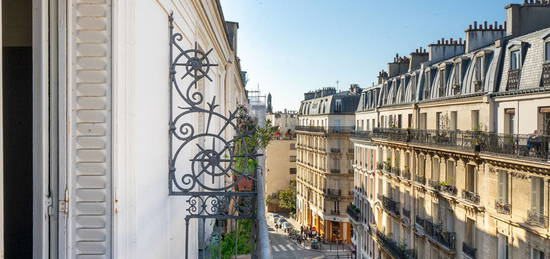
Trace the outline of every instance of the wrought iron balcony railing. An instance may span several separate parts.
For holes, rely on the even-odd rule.
[[[507,87],[506,87],[508,91],[517,90],[519,87],[520,78],[521,74],[521,69],[514,69],[508,71],[508,76]]]
[[[392,257],[402,259],[414,259],[415,257],[415,253],[414,249],[406,249],[405,245],[400,245],[389,237],[377,230],[375,231],[377,239],[384,249],[392,254]]]
[[[456,233],[454,232],[450,232],[444,229],[444,227],[440,224],[435,224],[428,220],[424,220],[424,230],[428,236],[429,236],[435,241],[446,247],[451,250],[453,250],[457,247],[455,245],[456,237]]]
[[[410,210],[406,208],[403,208],[403,216],[404,216],[410,219]]]
[[[340,149],[338,148],[332,148],[331,147],[330,152],[335,153],[340,153]]]
[[[341,196],[341,190],[339,189],[332,189],[328,188],[330,189],[325,189],[325,194],[328,196]]]
[[[415,181],[419,183],[424,184],[426,183],[426,178],[424,176],[420,175],[415,175]]]
[[[396,176],[400,176],[400,174],[401,170],[399,168],[395,167],[391,167],[391,170],[390,171],[392,175]]]
[[[456,196],[457,194],[457,188],[453,185],[452,185],[445,183],[440,183],[441,189],[441,191],[451,195]]]
[[[430,179],[428,181],[428,185],[432,188],[438,191],[441,191],[441,186],[439,181]]]
[[[384,166],[384,163],[380,161],[377,163],[376,169],[379,170],[383,170]]]
[[[498,213],[505,214],[511,214],[511,204],[507,203],[505,203],[502,201],[496,200],[495,203],[495,208]]]
[[[409,170],[402,170],[401,173],[401,177],[403,177],[405,179],[410,180],[411,178],[411,174]]]
[[[415,217],[415,224],[422,228],[424,228],[425,222],[426,220],[421,217],[417,215]]]
[[[340,215],[340,210],[339,210],[331,209],[333,210],[328,210],[329,215]]]
[[[542,78],[541,83],[542,83],[542,87],[546,87],[550,86],[550,63],[545,63],[543,66]]]
[[[375,128],[372,133],[373,138],[380,138],[393,141],[406,142],[429,145],[475,152],[479,152],[509,156],[522,159],[546,161],[550,159],[550,135],[502,134],[478,131],[442,130],[427,130],[411,129],[389,128]]]
[[[352,218],[354,221],[359,222],[361,217],[361,213],[359,208],[355,207],[353,204],[349,204],[346,210],[346,211],[350,218]]]
[[[340,169],[331,169],[330,172],[336,174],[340,173]]]
[[[475,204],[479,204],[480,200],[480,196],[477,193],[465,190],[463,190],[462,193],[462,198],[467,200]]]
[[[548,216],[545,216],[543,212],[539,210],[529,210],[528,213],[526,223],[530,224],[531,225],[537,226],[545,228],[548,226]]]
[[[477,249],[465,242],[463,242],[462,246],[462,250],[464,254],[465,254],[469,257],[473,259],[477,258],[476,257],[476,253]]]
[[[396,215],[400,215],[399,208],[399,203],[386,196],[382,196],[382,203],[384,208],[388,211]]]
[[[356,131],[352,137],[353,138],[365,140],[371,140],[372,138],[372,131]]]

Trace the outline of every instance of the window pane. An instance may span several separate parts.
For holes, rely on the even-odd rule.
[[[516,50],[511,52],[511,68],[512,70],[519,69],[520,67],[520,54],[519,50]]]
[[[550,61],[550,42],[546,42],[545,45],[545,61]]]

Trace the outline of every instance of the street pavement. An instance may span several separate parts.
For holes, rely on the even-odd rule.
[[[308,241],[306,246],[300,245],[294,241],[289,239],[288,235],[281,230],[276,230],[274,226],[273,220],[271,217],[271,213],[269,213],[268,218],[270,245],[271,243],[271,251],[274,259],[333,259],[338,258],[342,259],[351,257],[347,256],[341,256],[347,251],[343,250],[330,249],[328,245],[324,245],[323,250],[310,249]],[[286,217],[285,217],[295,228],[299,228],[295,221]]]

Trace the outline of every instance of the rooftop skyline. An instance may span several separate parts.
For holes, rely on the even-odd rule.
[[[238,54],[242,60],[242,68],[247,71],[249,76],[248,89],[260,89],[266,96],[269,91],[272,95],[274,112],[285,109],[297,110],[305,92],[325,87],[336,87],[340,90],[347,90],[352,83],[357,83],[363,88],[371,86],[380,70],[386,69],[386,64],[392,61],[397,52],[401,56],[407,56],[417,48],[426,46],[443,38],[465,38],[464,31],[475,21],[481,24],[485,21],[503,23],[506,17],[505,6],[512,3],[521,3],[522,1],[501,0],[448,2],[442,3],[436,0],[404,1],[323,1],[305,0],[299,1],[221,0],[226,20],[239,22],[239,36]]]

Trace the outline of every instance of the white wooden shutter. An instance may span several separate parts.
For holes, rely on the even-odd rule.
[[[69,0],[67,4],[68,14],[68,30],[67,40],[68,48],[67,71],[69,75],[68,86],[68,129],[69,169],[67,178],[68,210],[66,237],[67,243],[66,258],[92,258],[96,259],[111,258],[112,212],[111,141],[112,126],[111,119],[111,89],[112,85],[111,74],[112,51],[111,34],[111,0]]]

